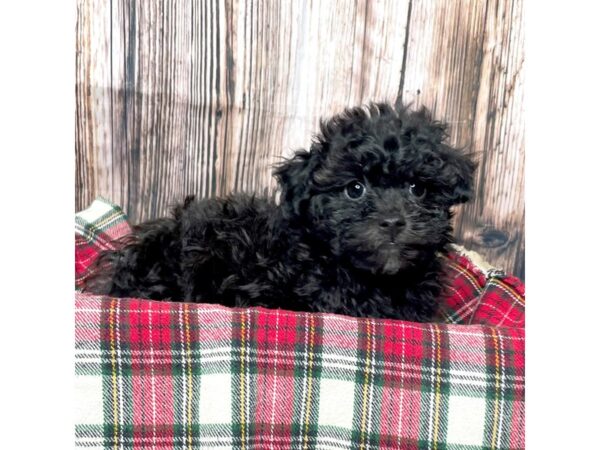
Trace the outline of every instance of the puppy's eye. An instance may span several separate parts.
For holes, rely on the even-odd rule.
[[[345,193],[347,197],[354,200],[362,198],[365,195],[366,191],[365,185],[358,181],[353,181],[347,185],[345,189]]]
[[[426,188],[422,185],[418,183],[413,183],[409,185],[409,192],[414,196],[418,198],[422,198],[425,196],[426,192]]]

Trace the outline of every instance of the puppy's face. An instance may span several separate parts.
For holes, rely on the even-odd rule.
[[[357,269],[375,273],[391,275],[417,266],[431,259],[436,251],[443,249],[451,240],[450,206],[470,199],[474,165],[468,158],[444,144],[444,126],[432,121],[426,112],[410,113],[384,105],[374,105],[367,110],[353,109],[322,124],[322,132],[308,152],[297,152],[296,156],[278,169],[276,174],[282,186],[283,204],[290,216],[302,221],[316,240],[328,246],[334,254]]]

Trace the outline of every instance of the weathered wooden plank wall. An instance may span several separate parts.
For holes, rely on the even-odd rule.
[[[453,142],[476,154],[480,162],[476,201],[457,210],[456,229],[458,241],[483,254],[490,262],[524,276],[524,233],[522,81],[523,39],[520,0],[290,1],[262,1],[238,0],[190,1],[78,0],[77,29],[76,144],[76,208],[81,209],[99,194],[121,204],[134,222],[166,214],[169,207],[190,192],[209,197],[237,190],[272,191],[271,166],[294,149],[308,145],[320,117],[372,100],[394,100],[398,97],[432,108],[436,117],[450,122]]]

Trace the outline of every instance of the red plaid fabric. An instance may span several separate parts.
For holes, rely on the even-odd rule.
[[[456,252],[451,253],[445,258],[446,264],[447,288],[441,300],[442,306],[441,317],[444,322],[459,324],[483,324],[499,327],[511,327],[524,328],[525,322],[524,286],[521,280],[513,276],[504,275],[502,271],[490,267],[485,272],[466,256],[460,254],[465,250],[455,245]]]
[[[495,272],[483,273],[468,257],[454,254],[446,259],[451,283],[441,315],[450,323],[422,324],[389,320],[361,319],[329,314],[311,314],[259,308],[233,309],[217,305],[158,302],[140,299],[119,299],[76,293],[76,374],[77,402],[76,447],[107,449],[195,449],[200,448],[271,449],[524,449],[524,372],[523,287],[516,279]],[[97,242],[105,242],[88,233],[76,245],[79,274],[85,274]],[[77,230],[96,230],[111,238],[119,235],[108,227],[83,227]],[[124,221],[103,213],[124,230]],[[95,215],[83,214],[87,221]],[[469,326],[452,324],[472,322]]]
[[[102,251],[115,248],[114,241],[119,238],[125,236],[131,232],[131,228],[121,208],[102,198],[97,198],[89,208],[77,214],[75,218],[75,277],[76,288],[80,288],[84,279],[88,276],[93,267],[93,262]]]

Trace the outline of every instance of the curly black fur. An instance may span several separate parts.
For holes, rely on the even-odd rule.
[[[86,290],[111,296],[218,303],[230,306],[262,306],[304,311],[330,312],[362,317],[386,317],[417,321],[431,321],[442,286],[440,261],[436,254],[445,252],[451,240],[451,206],[470,199],[475,164],[466,156],[446,144],[446,126],[433,120],[428,110],[411,111],[400,105],[372,104],[364,108],[351,108],[321,124],[321,130],[308,151],[302,150],[276,168],[274,174],[282,191],[280,201],[237,193],[226,198],[195,200],[192,196],[174,210],[173,216],[138,225],[122,249],[104,254],[100,260],[101,271],[89,280]]]

